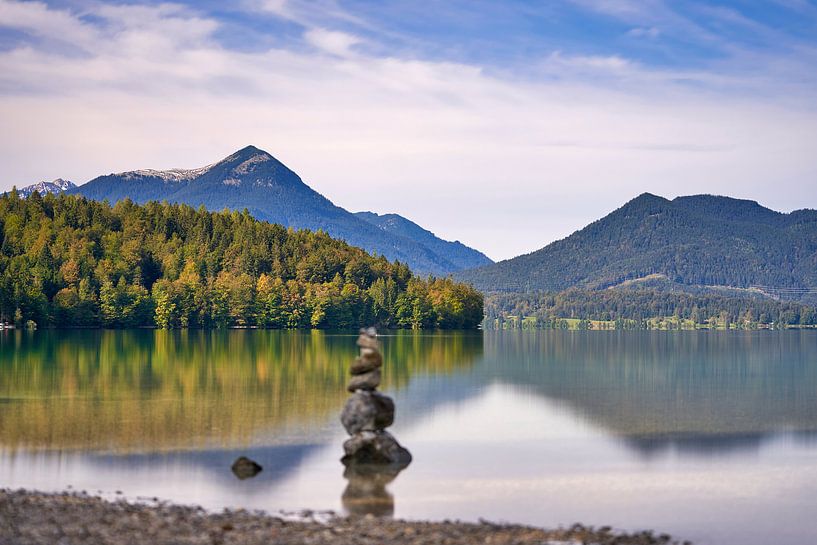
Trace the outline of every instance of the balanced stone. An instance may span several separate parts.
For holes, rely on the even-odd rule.
[[[353,376],[346,387],[349,392],[354,392],[358,390],[366,390],[373,391],[379,386],[381,378],[381,372],[378,368],[374,370],[366,373]]]
[[[402,447],[391,434],[385,431],[362,431],[355,434],[343,444],[345,455],[342,461],[345,465],[356,464],[376,464],[393,465],[399,467],[406,467],[411,461],[412,457],[408,450]]]
[[[359,336],[356,344],[362,348],[365,348],[377,350],[379,348],[379,344],[376,337],[364,333]]]
[[[392,399],[379,393],[360,390],[351,396],[344,407],[341,416],[341,421],[348,434],[353,435],[362,431],[370,431],[381,430],[391,425],[394,420],[395,405]]]
[[[350,369],[350,373],[353,375],[358,375],[369,372],[382,366],[383,362],[380,352],[374,349],[366,348],[362,348],[360,357],[355,360]]]

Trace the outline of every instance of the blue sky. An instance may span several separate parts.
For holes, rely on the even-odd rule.
[[[91,2],[83,0],[40,2],[0,0],[0,189],[61,177],[82,183],[99,174],[139,168],[198,167],[250,143],[267,150],[301,174],[307,183],[346,209],[401,213],[448,239],[459,239],[499,259],[536,249],[579,228],[645,190],[666,196],[706,192],[750,198],[780,210],[817,206],[817,3],[805,0],[711,2],[607,0],[394,2],[266,0],[179,2]]]

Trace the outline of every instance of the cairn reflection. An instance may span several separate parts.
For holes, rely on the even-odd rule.
[[[392,493],[385,488],[396,478],[405,466],[366,464],[359,464],[353,463],[346,466],[343,476],[347,481],[347,485],[341,497],[342,505],[346,514],[359,516],[372,515],[378,517],[391,517],[394,513],[395,502]]]

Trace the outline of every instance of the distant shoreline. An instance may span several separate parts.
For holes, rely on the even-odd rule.
[[[81,493],[45,493],[33,491],[0,489],[0,543],[49,544],[66,541],[72,544],[178,543],[285,544],[307,543],[340,545],[379,544],[394,545],[432,543],[459,545],[490,542],[495,545],[525,545],[591,543],[625,545],[679,545],[691,543],[675,541],[668,535],[646,531],[629,534],[615,531],[608,527],[594,528],[577,524],[570,527],[550,530],[521,525],[453,522],[404,521],[368,516],[344,517],[328,513],[325,521],[306,511],[295,519],[244,510],[209,513],[199,507],[183,506],[156,501],[150,504],[111,501]]]

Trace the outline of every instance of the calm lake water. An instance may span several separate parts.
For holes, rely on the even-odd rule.
[[[21,331],[0,333],[0,487],[52,490],[73,489],[129,498],[155,497],[212,508],[241,507],[271,511],[308,509],[344,511],[375,510],[402,518],[488,519],[552,526],[581,522],[627,529],[652,528],[703,544],[750,545],[817,543],[817,331],[759,332],[541,332],[399,333],[381,338],[386,362],[383,389],[396,400],[398,413],[392,433],[414,453],[415,461],[386,487],[369,486],[370,498],[353,502],[339,459],[345,434],[337,418],[345,400],[346,368],[356,355],[355,335],[266,331],[174,332],[146,331]],[[265,467],[257,477],[239,481],[229,470],[234,458],[247,454]]]

